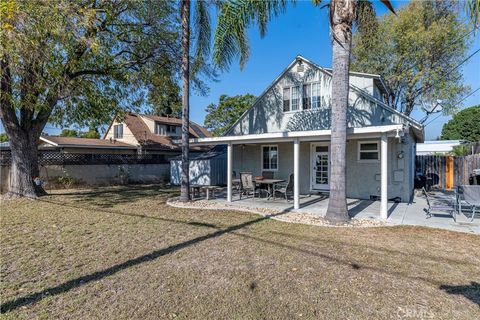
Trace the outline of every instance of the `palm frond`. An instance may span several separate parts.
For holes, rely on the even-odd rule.
[[[480,0],[467,0],[465,3],[466,8],[466,12],[468,16],[470,21],[476,29],[479,26],[480,22]]]
[[[242,69],[249,57],[249,44],[247,34],[248,28],[254,24],[258,24],[261,37],[265,35],[268,23],[272,18],[277,16],[285,11],[288,1],[286,0],[266,0],[262,1],[254,0],[228,0],[221,6],[214,38],[214,49],[213,54],[214,62],[222,69],[228,68],[234,58],[240,56],[240,65]],[[293,0],[289,2],[296,2]]]
[[[197,0],[195,3],[193,18],[194,22],[194,26],[193,30],[194,34],[193,36],[195,40],[194,50],[194,54],[191,72],[193,77],[196,75],[205,64],[208,56],[210,55],[211,37],[211,30],[210,15],[208,9],[208,5],[205,1],[201,0]]]
[[[397,14],[396,13],[390,1],[388,0],[380,0],[393,14]]]
[[[372,2],[367,0],[358,0],[356,8],[356,17],[355,22],[358,28],[358,32],[364,35],[375,33],[378,26],[377,18],[376,17],[376,13]]]

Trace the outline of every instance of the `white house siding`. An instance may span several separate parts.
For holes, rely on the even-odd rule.
[[[413,188],[413,145],[411,139],[406,139],[404,143],[398,143],[396,139],[390,137],[388,155],[388,192],[389,198],[400,197],[403,202],[410,201]],[[352,198],[369,199],[371,195],[380,195],[380,161],[373,163],[358,162],[357,157],[358,139],[350,139],[347,144],[347,196]],[[252,172],[254,176],[262,175],[261,149],[262,143],[252,145],[234,145],[233,150],[233,169],[238,176],[240,172]],[[278,169],[275,173],[275,178],[288,180],[289,173],[293,173],[293,142],[286,142],[282,143],[266,143],[278,146]],[[310,148],[311,142],[300,142],[300,194],[308,194],[312,191],[310,187],[312,167],[310,156]],[[404,158],[399,160],[397,156],[400,151],[403,151]],[[395,181],[394,176],[395,170],[397,176],[403,181]],[[379,139],[366,139],[379,142]]]
[[[330,129],[331,125],[330,117],[331,105],[331,76],[317,68],[304,64],[305,72],[297,72],[296,63],[261,97],[251,109],[246,112],[226,135],[238,135],[294,131]],[[363,127],[407,123],[405,119],[392,111],[379,106],[370,98],[350,88],[348,115],[348,127]],[[282,90],[284,86],[303,85],[301,84],[320,80],[322,89],[321,94],[321,109],[283,112]],[[373,91],[372,84],[368,84],[366,80],[361,77],[352,76],[351,80],[357,81],[363,89]],[[303,103],[300,99],[300,109]]]

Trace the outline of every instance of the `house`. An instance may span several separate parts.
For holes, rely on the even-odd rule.
[[[444,154],[448,154],[452,152],[454,147],[457,146],[468,143],[468,141],[462,140],[439,140],[435,141],[426,141],[423,143],[417,143],[416,155],[425,155]]]
[[[103,138],[105,140],[111,140],[135,146],[139,153],[146,154],[144,153],[163,154],[170,156],[178,155],[181,151],[181,144],[176,144],[172,141],[181,137],[181,130],[182,122],[179,118],[127,113],[124,116],[115,118],[110,125]],[[201,138],[212,137],[207,129],[191,121],[189,130],[190,134],[190,138]],[[191,147],[191,151],[196,152],[204,151],[209,148],[204,146],[199,147]]]
[[[321,67],[301,56],[297,56],[294,60],[222,137],[200,137],[191,139],[192,145],[227,145],[227,201],[232,201],[232,172],[251,172],[255,175],[261,175],[266,171],[272,171],[275,178],[288,179],[289,174],[294,173],[294,209],[300,209],[300,194],[309,194],[329,191],[330,173],[330,163],[335,160],[330,158],[331,110],[331,71]],[[420,123],[388,107],[381,98],[386,89],[380,76],[362,73],[351,72],[350,80],[347,139],[347,197],[359,199],[368,199],[381,196],[381,216],[387,218],[387,199],[398,198],[405,203],[411,200],[414,188],[415,144],[424,140],[424,129]]]

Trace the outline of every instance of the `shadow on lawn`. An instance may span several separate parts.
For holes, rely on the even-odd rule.
[[[69,198],[73,198],[78,202],[94,203],[98,206],[108,208],[118,204],[134,202],[138,200],[144,199],[147,197],[157,196],[161,195],[170,196],[178,192],[179,189],[167,187],[160,185],[149,185],[147,186],[137,185],[125,186],[109,188],[105,189],[105,188],[94,189],[90,191],[81,191],[69,193],[54,193],[53,196],[64,196]]]
[[[94,281],[99,280],[117,273],[127,268],[135,266],[143,263],[148,262],[206,240],[218,237],[224,234],[232,232],[267,219],[273,216],[277,216],[284,213],[280,213],[273,215],[265,216],[223,229],[201,236],[192,239],[166,248],[154,251],[150,253],[124,262],[103,270],[71,280],[57,286],[48,288],[38,292],[22,297],[2,303],[0,307],[0,312],[3,313],[11,311],[23,306],[35,303],[49,296],[57,295],[66,292]]]
[[[411,276],[402,272],[390,271],[375,267],[361,264],[310,250],[274,241],[237,232],[235,232],[249,226],[280,215],[285,214],[288,210],[279,213],[261,217],[222,229],[213,224],[195,221],[186,221],[135,214],[95,208],[95,210],[102,212],[142,218],[154,219],[162,221],[191,225],[197,227],[206,227],[216,229],[216,231],[161,249],[152,252],[99,271],[71,280],[53,287],[5,302],[0,305],[0,312],[3,313],[11,311],[24,306],[36,303],[47,297],[60,294],[115,274],[125,269],[151,261],[170,254],[206,240],[218,237],[228,233],[245,238],[311,255],[351,267],[353,270],[366,269],[386,274],[424,281],[436,285],[440,284],[433,280],[420,277]],[[474,302],[478,303],[478,284],[472,281],[472,286],[460,286],[456,287],[444,286],[440,286],[440,288],[450,293],[459,294],[463,294],[468,297]],[[76,208],[89,209],[84,207],[63,204],[41,199],[43,201],[58,205],[69,206]]]
[[[475,303],[480,307],[480,283],[473,281],[472,281],[470,285],[457,285],[459,286],[451,285],[441,285],[439,288],[450,294],[458,295],[462,295],[468,299]]]

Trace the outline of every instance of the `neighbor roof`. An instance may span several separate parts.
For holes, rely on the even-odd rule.
[[[178,118],[172,117],[167,117],[151,115],[142,115],[142,116],[162,124],[181,126],[182,124],[182,120]],[[190,121],[190,134],[191,134],[197,138],[207,137],[211,136],[210,132],[205,128],[192,121]]]
[[[94,148],[117,149],[136,149],[136,146],[114,140],[95,139],[85,138],[70,137],[50,136],[41,136],[40,140],[46,143],[56,147],[65,147],[88,148]]]
[[[124,122],[134,136],[137,141],[141,144],[143,148],[150,150],[173,151],[180,151],[181,146],[174,144],[171,137],[158,135],[151,132],[147,125],[142,118],[142,115],[131,113],[125,115]],[[164,117],[145,115],[145,117],[163,124],[181,125],[181,120],[176,118]],[[191,123],[190,132],[191,135],[197,138],[202,137],[210,137],[210,134],[203,127],[201,130],[199,125]],[[204,134],[203,130],[205,130],[207,134]],[[197,131],[201,131],[200,135]],[[198,150],[205,150],[202,148]]]

